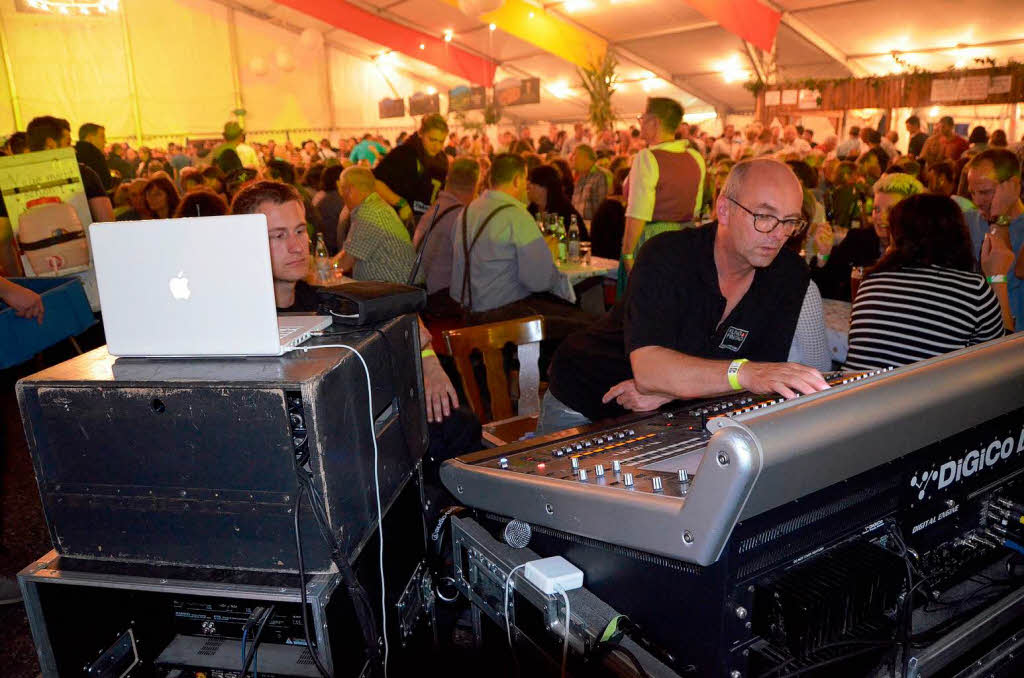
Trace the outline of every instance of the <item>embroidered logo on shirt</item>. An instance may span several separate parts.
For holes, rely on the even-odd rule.
[[[742,345],[749,334],[750,331],[730,326],[725,333],[719,348],[728,349],[735,352],[739,351]]]

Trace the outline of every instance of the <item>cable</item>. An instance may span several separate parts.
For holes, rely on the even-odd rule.
[[[240,677],[245,678],[248,672],[250,666],[254,661],[262,633],[269,620],[273,615],[276,606],[271,605],[262,616],[253,636],[252,644],[248,652],[245,656]]]
[[[338,348],[350,350],[359,360],[364,370],[366,379],[367,397],[370,437],[373,443],[373,456],[376,505],[378,514],[379,550],[379,564],[381,584],[381,626],[384,645],[384,659],[383,666],[384,678],[387,678],[387,670],[389,655],[389,646],[387,634],[387,619],[386,586],[384,568],[383,512],[381,507],[379,469],[379,452],[376,438],[372,402],[372,383],[368,366],[360,352],[354,347],[344,344],[324,344],[312,346],[299,346],[292,349],[306,352],[310,350],[329,348]]]
[[[566,592],[560,585],[556,585],[556,590],[562,597],[565,603],[565,618],[561,671],[561,678],[566,678],[568,644],[570,633],[570,625],[571,621],[570,610],[570,603]]]
[[[642,664],[633,652],[619,645],[613,647],[608,651],[611,653],[620,653],[629,659],[637,673],[638,678],[649,678],[649,675],[644,668]]]
[[[300,600],[301,604],[301,612],[305,642],[315,666],[323,678],[331,678],[330,674],[324,667],[320,660],[318,651],[312,644],[308,621],[307,608],[307,602],[304,561],[299,518],[303,496],[305,492],[305,487],[304,483],[299,483],[295,501],[294,514],[294,527],[299,575]],[[352,600],[355,606],[356,601]]]
[[[523,563],[511,569],[506,578],[504,588],[504,601],[503,612],[505,616],[506,624],[507,637],[509,648],[513,649],[510,630],[509,605],[509,595],[511,580],[515,571],[521,568],[525,568],[527,563]]]

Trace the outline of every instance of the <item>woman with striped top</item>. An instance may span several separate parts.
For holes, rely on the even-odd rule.
[[[970,238],[961,211],[951,199],[938,195],[923,194],[910,197],[896,205],[889,214],[890,244],[881,260],[868,271],[857,292],[853,306],[846,369],[865,370],[904,365],[1003,336],[1007,314],[1005,272],[1012,266],[1013,254],[1000,240],[987,237],[981,262],[985,275],[974,273]]]

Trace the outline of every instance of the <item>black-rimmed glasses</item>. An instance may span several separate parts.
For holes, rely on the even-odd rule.
[[[759,232],[767,234],[773,232],[781,223],[788,238],[795,235],[805,229],[808,223],[804,218],[796,218],[780,219],[773,215],[756,213],[730,197],[726,196],[728,200],[752,216],[753,220],[754,229]]]

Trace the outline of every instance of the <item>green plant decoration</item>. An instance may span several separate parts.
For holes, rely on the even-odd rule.
[[[595,130],[603,131],[610,128],[616,118],[611,99],[616,89],[616,76],[617,58],[613,50],[608,49],[600,62],[589,68],[577,68],[577,72],[581,80],[581,85],[586,91],[590,100],[589,113],[589,121]]]

